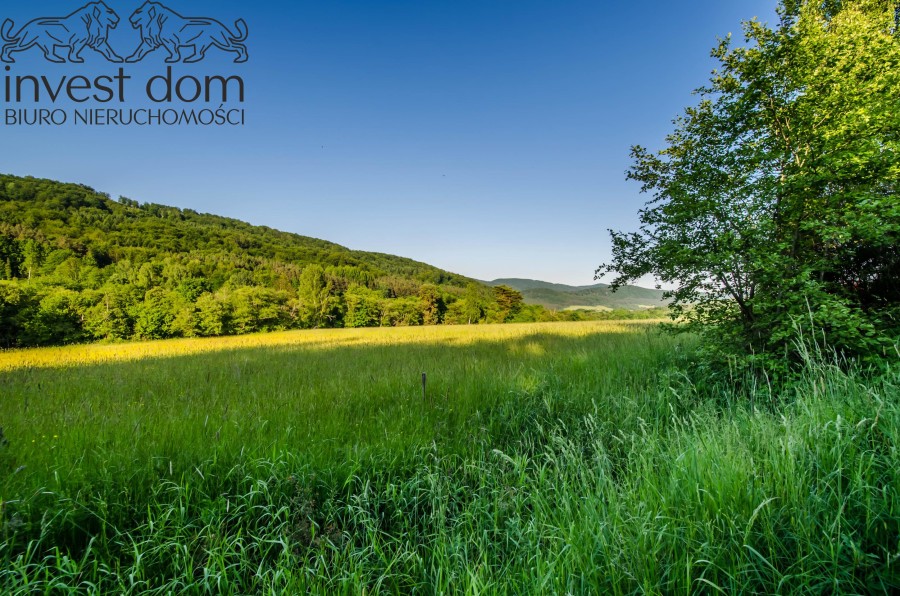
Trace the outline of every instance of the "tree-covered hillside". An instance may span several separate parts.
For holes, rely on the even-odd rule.
[[[539,307],[523,305],[521,294],[507,287],[490,288],[468,278],[402,257],[350,250],[336,244],[190,210],[121,198],[117,201],[86,186],[0,174],[0,347],[30,346],[109,339],[132,339],[219,335],[292,328],[496,322],[542,320],[557,317]]]
[[[334,243],[249,224],[238,220],[172,207],[120,198],[118,202],[86,186],[43,180],[0,175],[0,231],[7,236],[30,232],[38,239],[56,249],[69,249],[81,253],[91,252],[97,259],[142,261],[162,253],[194,252],[240,254],[250,258],[289,262],[299,265],[317,263],[326,266],[356,268],[362,279],[394,275],[411,278],[424,283],[447,284],[463,287],[471,280],[413,260],[388,255],[350,250]],[[16,257],[7,255],[13,265]]]

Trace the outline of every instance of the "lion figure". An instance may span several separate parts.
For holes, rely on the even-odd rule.
[[[90,47],[112,62],[120,62],[124,60],[112,50],[107,41],[108,31],[115,28],[119,21],[118,15],[101,0],[89,3],[66,17],[48,17],[38,18],[28,22],[15,35],[11,34],[14,24],[12,20],[6,19],[0,28],[0,35],[5,43],[0,51],[0,60],[11,63],[15,61],[11,55],[15,52],[21,52],[36,46],[42,50],[46,59],[55,63],[62,63],[67,61],[56,53],[58,47],[68,48],[68,61],[76,63],[84,62],[81,53],[86,47]]]
[[[148,0],[130,16],[130,22],[133,28],[140,30],[141,42],[133,54],[126,59],[127,62],[139,62],[150,52],[162,47],[168,55],[164,62],[173,63],[181,61],[188,63],[198,62],[204,58],[207,50],[214,46],[225,51],[236,53],[235,63],[247,62],[248,58],[247,48],[242,42],[246,40],[248,33],[247,26],[243,19],[236,20],[235,24],[238,34],[234,34],[224,25],[215,19],[192,17],[184,17],[160,3]],[[182,58],[180,48],[193,46],[193,54]]]

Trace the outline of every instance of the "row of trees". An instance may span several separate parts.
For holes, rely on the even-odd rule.
[[[53,248],[30,238],[0,237],[0,260],[3,264],[0,286],[0,347],[22,347],[104,340],[212,336],[301,328],[393,326],[571,320],[583,317],[577,313],[553,313],[539,306],[524,304],[520,292],[505,286],[490,288],[472,281],[464,287],[438,285],[390,275],[375,277],[347,267],[312,264],[302,267],[246,256],[182,253],[163,255],[137,265],[126,259],[102,265],[90,249],[80,256],[72,248]]]

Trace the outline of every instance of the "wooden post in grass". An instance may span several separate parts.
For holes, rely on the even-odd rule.
[[[423,395],[423,403],[425,403],[427,398],[426,395],[426,387],[427,377],[425,372],[422,372],[421,378]]]

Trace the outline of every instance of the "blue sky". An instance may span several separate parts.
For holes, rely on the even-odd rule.
[[[246,82],[246,126],[223,128],[0,127],[0,171],[84,183],[110,194],[220,214],[361,249],[406,256],[476,278],[526,277],[579,285],[591,283],[595,267],[610,256],[607,228],[634,229],[644,197],[625,178],[631,144],[659,147],[675,116],[695,100],[690,91],[704,83],[714,65],[708,54],[717,37],[739,32],[742,19],[775,20],[775,0],[664,2],[453,0],[298,0],[290,2],[171,0],[165,4],[185,15],[215,17],[230,26],[239,17],[249,23],[249,62],[232,65],[233,56],[212,48],[199,65],[177,65],[176,74],[239,74]],[[36,49],[17,54],[11,74],[86,75],[113,74],[117,68],[89,49],[83,65],[50,65]],[[65,15],[79,6],[79,2],[8,0],[0,12],[20,25],[36,16]],[[126,20],[140,0],[106,0],[122,19],[109,44],[126,57],[140,40]],[[137,81],[166,71],[161,50],[127,68]]]

